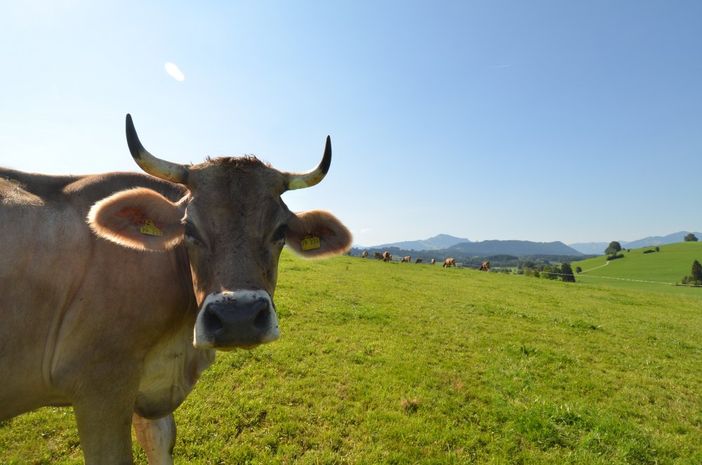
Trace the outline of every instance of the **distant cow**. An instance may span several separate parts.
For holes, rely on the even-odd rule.
[[[422,263],[422,259],[421,258],[417,258],[415,263],[420,264],[418,263]]]
[[[454,266],[453,267],[457,266],[454,258],[449,257],[444,260],[443,267],[445,268]]]
[[[392,261],[392,255],[387,251],[386,251],[382,253],[382,258],[384,262]]]
[[[432,258],[430,263],[432,264],[430,265],[434,265],[436,262],[437,261],[433,258]]]
[[[383,260],[384,258],[384,254],[380,252],[375,252],[374,254],[374,258],[379,260]]]
[[[480,266],[479,269],[481,271],[486,271],[486,272],[490,270],[490,262],[488,261],[483,261]]]
[[[368,256],[368,251],[364,250],[361,255],[361,258],[367,258]]]
[[[411,256],[405,256],[401,258],[401,263],[407,262],[408,263],[412,262],[411,261]]]

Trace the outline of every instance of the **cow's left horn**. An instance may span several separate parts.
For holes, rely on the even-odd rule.
[[[288,190],[292,190],[305,188],[313,186],[319,183],[326,175],[329,169],[331,161],[331,140],[329,136],[327,136],[323,158],[317,168],[309,172],[297,174],[289,173],[287,186]]]
[[[157,177],[163,179],[178,183],[186,183],[189,172],[185,166],[160,159],[152,155],[144,148],[139,139],[130,114],[126,114],[126,135],[129,148],[132,156],[136,162],[145,172]]]

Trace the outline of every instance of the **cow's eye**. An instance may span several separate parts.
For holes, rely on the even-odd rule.
[[[282,225],[277,228],[272,237],[272,240],[275,242],[284,241],[287,233],[288,228],[287,225]]]
[[[195,244],[203,244],[204,242],[197,229],[191,222],[186,222],[184,227],[184,231],[185,239],[189,242]]]

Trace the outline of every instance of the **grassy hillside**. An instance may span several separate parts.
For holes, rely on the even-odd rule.
[[[519,276],[343,257],[321,262],[304,262],[285,252],[283,256],[277,298],[282,334],[281,341],[257,349],[220,354],[176,415],[179,431],[175,452],[177,464],[468,464],[702,464],[702,313],[699,298],[564,283]],[[0,424],[0,463],[82,463],[71,410],[47,408]],[[138,450],[138,464],[146,461]]]
[[[672,286],[680,282],[683,276],[690,274],[691,266],[694,260],[702,261],[702,242],[685,242],[660,246],[660,252],[644,254],[645,250],[655,250],[655,246],[637,249],[633,249],[629,252],[623,252],[624,258],[611,261],[607,264],[606,255],[572,263],[573,268],[580,266],[584,271],[576,278],[585,283],[595,283],[599,285],[611,286],[642,290],[648,290],[668,292],[679,294],[685,293],[702,297],[702,289],[686,289]]]

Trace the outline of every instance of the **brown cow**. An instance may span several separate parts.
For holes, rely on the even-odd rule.
[[[479,269],[481,271],[486,271],[486,272],[490,270],[490,262],[488,261],[483,261],[480,266]]]
[[[392,256],[388,251],[384,251],[382,254],[383,260],[385,262],[392,261]]]
[[[408,263],[412,262],[411,261],[411,256],[405,256],[401,258],[401,263],[407,262]]]
[[[449,257],[444,260],[443,267],[445,268],[454,266],[453,267],[457,266],[454,258]]]
[[[329,137],[320,166],[306,174],[279,172],[253,157],[209,159],[197,165],[181,165],[158,159],[144,149],[127,114],[126,129],[130,153],[142,169],[153,176],[130,173],[112,173],[90,176],[45,176],[0,168],[0,421],[46,405],[73,405],[85,464],[132,464],[131,423],[151,463],[170,463],[176,428],[172,414],[193,388],[199,374],[213,362],[216,349],[249,348],[279,338],[278,322],[273,302],[279,257],[284,244],[304,257],[321,257],[345,252],[351,246],[351,233],[331,214],[320,211],[291,213],[280,197],[287,190],[309,187],[321,182],[330,167],[331,149]]]

